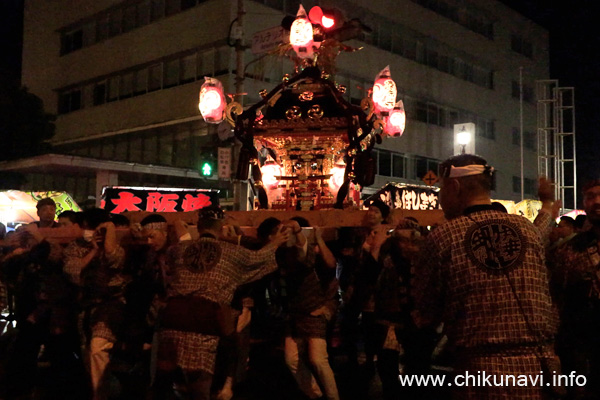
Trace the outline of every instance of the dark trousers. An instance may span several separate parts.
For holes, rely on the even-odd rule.
[[[188,392],[190,400],[210,400],[210,396],[213,374],[203,371],[190,371],[181,373],[180,369],[172,371],[158,371],[154,383],[152,397],[155,400],[165,400],[179,398],[175,396],[173,389],[174,383],[178,383],[181,387],[185,386],[184,390]]]

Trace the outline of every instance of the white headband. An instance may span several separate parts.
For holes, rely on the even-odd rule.
[[[474,164],[469,165],[460,167],[450,166],[450,172],[448,176],[450,178],[458,178],[462,177],[475,175],[482,174],[488,171],[490,174],[495,170],[491,167],[486,165]]]
[[[168,226],[166,222],[151,222],[153,223],[148,223],[143,226],[143,228],[149,230],[153,230],[166,231]]]

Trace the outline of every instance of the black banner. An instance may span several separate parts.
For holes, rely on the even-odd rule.
[[[439,189],[435,187],[389,183],[374,194],[365,199],[364,204],[367,206],[376,199],[381,200],[393,209],[420,210],[431,210],[440,209],[438,198],[438,193]]]

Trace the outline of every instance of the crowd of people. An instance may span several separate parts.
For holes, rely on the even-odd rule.
[[[256,234],[245,234],[235,220],[213,205],[200,210],[195,228],[178,219],[150,213],[139,224],[97,208],[60,214],[55,222],[55,204],[50,198],[38,201],[38,222],[23,226],[4,239],[0,264],[0,309],[4,309],[5,329],[0,348],[0,398],[122,399],[232,399],[251,373],[266,367],[257,360],[272,355],[287,367],[287,393],[297,392],[297,397],[270,394],[277,382],[267,379],[260,398],[341,399],[331,357],[333,351],[345,368],[368,382],[377,373],[385,400],[428,398],[427,388],[402,385],[398,375],[441,374],[451,378],[461,374],[484,372],[491,376],[542,376],[551,384],[553,375],[575,373],[585,378],[585,385],[455,385],[434,395],[466,399],[500,398],[521,399],[567,398],[598,399],[600,342],[594,339],[600,325],[600,254],[600,180],[584,186],[585,222],[564,217],[555,225],[560,205],[554,199],[550,182],[541,179],[538,193],[543,205],[534,224],[491,201],[495,171],[482,157],[466,154],[447,159],[440,167],[440,201],[447,222],[428,230],[411,217],[392,221],[390,207],[378,200],[369,204],[363,226],[336,228],[334,235],[300,217],[280,221],[275,212],[256,228]],[[78,225],[81,233],[71,240],[53,240],[47,229]],[[47,368],[44,395],[36,394],[40,365]]]

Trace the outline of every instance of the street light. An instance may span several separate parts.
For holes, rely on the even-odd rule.
[[[467,145],[469,144],[471,140],[471,136],[470,132],[467,132],[464,126],[463,126],[461,131],[457,133],[457,137],[456,138],[457,142],[461,147],[461,154],[465,154],[465,150]]]
[[[459,124],[454,124],[454,154],[475,154],[475,137],[476,127],[474,123],[463,123]]]

